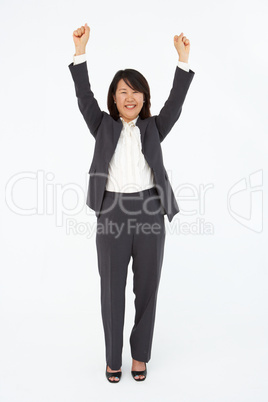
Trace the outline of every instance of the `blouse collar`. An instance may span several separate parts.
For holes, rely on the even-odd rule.
[[[131,126],[135,126],[137,121],[139,117],[139,114],[137,117],[128,123],[124,121],[124,120],[121,116],[120,118],[123,124],[123,126],[127,126],[125,125]]]

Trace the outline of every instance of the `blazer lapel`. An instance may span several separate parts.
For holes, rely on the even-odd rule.
[[[123,128],[123,124],[120,118],[119,118],[115,121],[114,119],[113,122],[113,152],[115,149],[120,136],[121,132]]]
[[[141,138],[142,150],[143,151],[144,140],[145,132],[148,122],[148,119],[142,120],[139,116],[136,122],[136,125],[139,127],[140,131]]]

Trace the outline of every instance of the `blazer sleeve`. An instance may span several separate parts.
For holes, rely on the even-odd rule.
[[[89,80],[87,65],[87,61],[77,64],[72,63],[68,66],[72,76],[74,83],[75,87],[75,91],[78,103],[79,108],[89,129],[91,133],[96,140],[97,130],[102,120],[104,113],[100,108],[97,101],[94,97]]]
[[[168,98],[165,103],[163,107],[160,111],[155,120],[159,132],[160,142],[162,142],[167,135],[171,130],[174,125],[179,118],[182,110],[182,106],[191,83],[195,73],[190,69],[189,72],[186,71],[177,66],[176,67],[175,74],[173,82],[173,85]]]

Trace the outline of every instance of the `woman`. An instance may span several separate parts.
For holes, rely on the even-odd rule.
[[[130,338],[130,343],[132,358],[131,376],[137,381],[145,380],[147,373],[146,363],[150,360],[156,308],[156,303],[164,252],[165,232],[164,214],[171,221],[179,209],[164,166],[160,142],[162,142],[180,116],[185,97],[195,73],[188,66],[190,42],[182,33],[174,38],[174,44],[179,56],[172,88],[168,99],[158,116],[150,116],[150,88],[144,76],[136,70],[130,69],[121,70],[116,73],[109,88],[107,104],[110,114],[100,110],[90,86],[86,60],[86,45],[89,39],[90,29],[86,24],[73,32],[75,48],[74,62],[68,65],[74,81],[79,108],[91,133],[96,140],[93,159],[89,172],[90,176],[87,205],[96,211],[97,221],[96,243],[98,260],[98,266],[101,282],[101,307],[106,349],[106,376],[110,383],[118,383],[121,377],[124,317],[125,307],[125,288],[129,261],[132,256],[133,288],[135,296],[135,319]]]

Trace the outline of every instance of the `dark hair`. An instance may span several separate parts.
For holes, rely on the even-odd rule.
[[[118,83],[122,78],[128,86],[133,89],[143,93],[144,95],[144,101],[143,106],[139,114],[140,118],[143,119],[151,117],[150,106],[151,108],[150,97],[150,89],[147,81],[141,73],[136,70],[132,69],[127,69],[123,70],[119,70],[115,75],[110,85],[108,93],[107,102],[108,109],[112,117],[116,120],[120,117],[118,110],[114,101],[113,95],[115,95]]]

